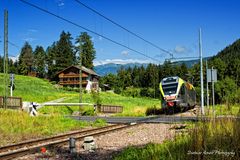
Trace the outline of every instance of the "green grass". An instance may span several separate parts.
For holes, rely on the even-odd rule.
[[[123,96],[110,92],[101,92],[100,95],[100,97],[102,104],[114,105],[123,106],[123,113],[120,113],[115,116],[145,116],[145,111],[146,113],[147,108],[155,106],[159,108],[160,108],[160,101],[159,99],[145,98],[139,98],[127,97]],[[90,103],[94,103],[92,98],[91,94],[85,93],[83,96],[83,102]],[[65,101],[67,102],[79,102],[79,95],[77,94]],[[73,108],[74,110],[78,110],[78,107],[70,107]]]
[[[32,138],[36,138],[48,136],[57,134],[58,133],[62,133],[68,131],[79,129],[86,127],[92,126],[95,127],[100,127],[106,125],[105,121],[99,120],[94,121],[96,122],[89,122],[79,121],[68,118],[58,115],[39,116],[35,117],[31,117],[26,113],[21,111],[15,110],[8,110],[0,109],[0,136],[1,138],[0,145],[6,145],[6,144],[18,142],[23,140],[27,140]]]
[[[240,110],[240,104],[234,104],[236,105],[232,105],[228,107],[227,105],[215,105],[214,108],[211,106],[208,108],[206,108],[206,115],[213,115],[213,111],[214,109],[215,111],[215,115],[235,115],[239,114]]]
[[[53,85],[47,80],[45,80],[33,77],[17,75],[15,75],[15,89],[13,92],[13,96],[22,97],[23,99],[23,101],[28,101],[39,102],[39,103],[48,101],[56,99],[63,97],[68,97],[76,93],[71,92],[68,92],[64,91],[61,89],[59,89]],[[3,83],[0,83],[0,95],[3,95],[4,90]],[[0,82],[4,82],[3,81],[4,76],[1,72],[0,75]]]
[[[177,159],[192,160],[198,159],[209,160],[216,160],[229,159],[236,160],[240,158],[240,143],[239,145],[240,137],[240,121],[235,120],[230,118],[220,119],[222,120],[213,119],[209,122],[202,122],[198,123],[192,128],[190,128],[189,132],[186,134],[176,136],[174,140],[165,141],[164,143],[160,144],[149,144],[145,146],[131,146],[126,148],[119,154],[115,156],[114,160],[129,160],[133,159],[138,160],[149,160],[147,159],[156,160],[173,160]]]

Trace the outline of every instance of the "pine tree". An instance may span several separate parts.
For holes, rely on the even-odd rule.
[[[60,37],[59,41],[53,43],[53,45],[47,49],[48,63],[48,77],[53,80],[55,77],[57,72],[58,72],[72,65],[75,65],[76,63],[76,58],[74,50],[73,51],[74,46],[73,46],[71,41],[72,39],[71,34],[68,32],[66,33],[63,31],[60,36]]]
[[[93,69],[94,65],[93,64],[93,60],[94,60],[96,56],[96,52],[94,48],[93,43],[91,40],[91,36],[88,35],[87,32],[82,32],[80,36],[76,38],[76,44],[78,44],[77,51],[80,52],[82,60],[82,65],[88,68]]]
[[[46,58],[46,54],[42,46],[37,46],[35,49],[34,53],[33,51],[34,57],[34,66],[36,70],[37,74],[37,76],[41,78],[45,77],[46,73],[45,68]]]
[[[12,73],[17,74],[18,73],[17,68],[17,62],[15,62],[11,59],[9,59],[8,63],[9,69],[9,73]]]
[[[30,72],[32,71],[33,61],[34,58],[33,57],[32,49],[31,45],[27,42],[26,41],[23,47],[22,46],[21,52],[19,58],[19,73],[25,75],[26,75]]]
[[[48,47],[46,51],[47,55],[47,76],[49,79],[53,79],[55,77],[55,73],[57,73],[56,66],[55,68],[56,63],[55,62],[57,49],[55,41],[51,46]]]

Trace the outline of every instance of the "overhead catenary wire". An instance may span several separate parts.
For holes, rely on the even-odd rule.
[[[105,39],[113,43],[128,49],[134,52],[146,57],[160,63],[162,62],[160,61],[159,60],[149,56],[141,52],[127,46],[116,41],[101,34],[91,30],[74,22],[63,17],[49,11],[34,4],[26,1],[24,0],[18,0],[25,4],[41,11],[48,14],[53,16],[64,21],[77,27],[87,31],[98,36],[100,36]]]
[[[8,40],[8,44],[9,44],[17,48],[21,48],[19,46],[12,42]]]
[[[152,42],[151,42],[148,40],[147,40],[141,36],[137,34],[132,31],[131,31],[125,27],[124,27],[118,23],[112,20],[101,13],[90,7],[79,0],[74,0],[80,5],[81,5],[90,10],[96,14],[102,17],[108,21],[122,29],[131,34],[147,43],[163,52],[168,54],[172,57],[173,57],[173,53],[170,52],[160,47]]]

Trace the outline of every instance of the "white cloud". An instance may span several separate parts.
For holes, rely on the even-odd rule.
[[[32,42],[37,40],[37,38],[35,38],[35,36],[38,31],[37,29],[30,28],[28,29],[27,29],[26,33],[23,33],[22,36],[23,38],[22,39],[23,41]]]
[[[28,42],[32,42],[38,39],[30,37],[28,37],[26,38],[23,38],[23,40]]]
[[[149,63],[157,63],[155,62],[150,60],[134,59],[108,59],[104,60],[96,60],[92,63],[94,63],[94,66],[102,65],[112,63],[117,64],[121,64],[136,63],[144,64]]]
[[[128,52],[130,51],[124,50],[121,52],[121,54],[126,56],[130,53]]]
[[[56,0],[56,2],[58,6],[59,7],[63,7],[65,5],[64,0]]]
[[[14,62],[18,61],[19,55],[15,56],[9,56],[9,60],[10,59]]]
[[[187,53],[189,51],[185,46],[177,45],[174,50],[175,53]]]
[[[28,33],[29,32],[35,33],[39,31],[36,29],[28,29]]]

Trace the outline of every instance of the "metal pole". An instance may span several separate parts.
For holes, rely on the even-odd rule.
[[[214,104],[215,106],[215,102],[214,97],[215,99],[214,94],[214,87],[213,74],[212,76],[213,72],[213,66],[211,70],[211,74],[212,88],[212,102],[214,114],[215,116],[215,109]]]
[[[10,89],[10,95],[12,98],[13,94],[13,86],[11,84]]]
[[[79,103],[82,103],[82,55],[81,57],[82,53],[81,54],[82,50],[82,45],[80,42],[80,52],[79,53],[80,63],[79,78],[80,82],[79,83],[79,90],[80,88],[79,93]],[[79,113],[80,115],[81,106],[80,104],[79,107]]]
[[[208,85],[208,81],[206,79],[206,84],[207,96],[206,95],[207,99],[207,106],[209,110],[209,94]],[[206,61],[206,77],[207,75],[207,71],[208,67],[207,60]]]
[[[7,108],[7,104],[8,88],[8,77],[9,79],[8,74],[8,11],[6,10],[4,10],[4,108]]]
[[[201,27],[199,30],[199,46],[200,60],[200,71],[201,85],[201,109],[202,115],[206,114],[204,112],[204,98],[203,83],[203,71],[202,56],[202,44],[201,40],[202,42],[201,37]]]

